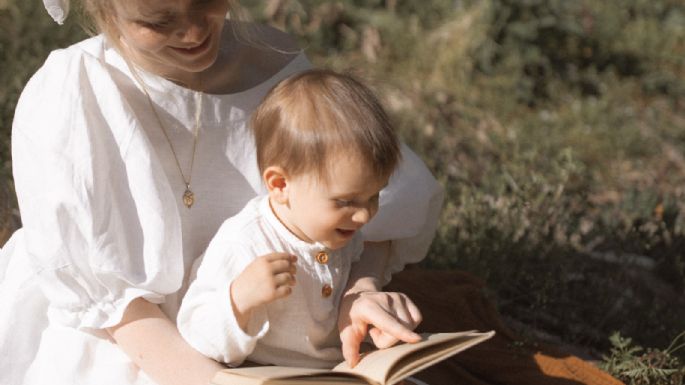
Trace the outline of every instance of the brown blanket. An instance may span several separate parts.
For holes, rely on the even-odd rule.
[[[424,371],[417,377],[433,385],[620,385],[624,384],[592,364],[548,346],[527,343],[517,336],[504,325],[492,302],[484,294],[484,283],[479,279],[465,272],[457,271],[432,271],[409,269],[395,275],[386,290],[404,292],[413,300],[422,311],[424,319],[417,331],[422,332],[438,332],[476,329],[482,331],[493,330],[497,333],[495,337],[448,360]]]

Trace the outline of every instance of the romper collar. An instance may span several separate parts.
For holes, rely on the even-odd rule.
[[[277,217],[274,213],[269,203],[269,199],[268,195],[265,195],[259,199],[258,206],[259,213],[266,219],[269,224],[285,242],[302,251],[309,255],[313,255],[321,251],[332,252],[329,248],[319,242],[310,243],[302,240],[292,233]]]

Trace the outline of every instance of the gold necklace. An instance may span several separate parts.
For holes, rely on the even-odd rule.
[[[188,179],[184,174],[174,147],[169,137],[166,129],[155,107],[144,83],[142,83],[144,92],[146,96],[151,109],[152,110],[173,155],[177,168],[186,187],[182,197],[182,201],[189,210],[195,201],[195,197],[191,187],[192,174],[200,125],[200,118],[202,110],[202,95],[200,91],[195,91],[195,100],[196,104],[195,117],[195,125],[193,133],[193,144],[192,151],[189,174]]]

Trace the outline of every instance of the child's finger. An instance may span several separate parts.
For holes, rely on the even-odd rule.
[[[278,260],[270,262],[270,269],[273,275],[281,273],[286,273],[295,274],[296,270],[296,265],[286,260]]]
[[[398,301],[394,305],[392,310],[394,311],[396,319],[405,326],[410,329],[414,329],[415,327],[419,325],[422,320],[422,316],[419,310],[413,302],[405,295],[400,295]]]
[[[285,285],[277,287],[274,293],[274,299],[277,299],[286,297],[292,293],[292,287],[290,286]]]
[[[272,253],[264,255],[265,258],[270,262],[280,260],[285,260],[291,262],[289,263],[294,263],[297,261],[297,257],[293,255],[287,253],[283,253],[279,252],[280,253]]]
[[[410,318],[413,323],[411,326],[414,328],[420,324],[422,322],[423,318],[422,314],[419,309],[408,297],[404,297],[404,298],[406,302],[406,308],[409,312]]]
[[[366,315],[368,318],[368,323],[379,329],[382,333],[402,341],[411,343],[420,341],[421,337],[406,326],[392,315],[381,309],[373,309],[370,313]]]
[[[274,282],[277,286],[281,286],[286,285],[291,286],[295,285],[296,281],[294,275],[288,272],[285,272],[274,275]]]
[[[362,323],[357,324],[350,324],[343,328],[340,333],[340,337],[342,344],[342,351],[344,359],[350,367],[356,366],[360,359],[360,348],[366,334],[366,325]]]
[[[382,349],[387,348],[396,344],[399,340],[391,335],[383,332],[382,330],[372,326],[369,330],[369,336],[371,337],[374,344],[377,348]]]

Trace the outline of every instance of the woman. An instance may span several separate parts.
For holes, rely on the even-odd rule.
[[[17,105],[13,127],[13,168],[23,226],[3,248],[0,293],[1,384],[205,384],[221,366],[191,349],[179,335],[173,322],[193,258],[199,256],[222,221],[240,210],[247,201],[263,191],[246,122],[266,91],[278,80],[312,66],[288,36],[273,29],[246,24],[224,17],[238,9],[236,4],[226,0],[84,0],[84,7],[102,34],[52,54],[27,85]],[[375,326],[369,333],[379,347],[411,338],[415,322],[404,318],[398,304],[409,300],[400,293],[385,294],[377,292],[393,273],[424,256],[432,238],[442,200],[442,191],[420,160],[404,146],[402,164],[382,194],[380,213],[365,229],[366,250],[351,279],[339,321],[345,356],[351,362],[358,360],[358,348],[370,325]],[[58,1],[52,14],[66,13],[65,1]]]

